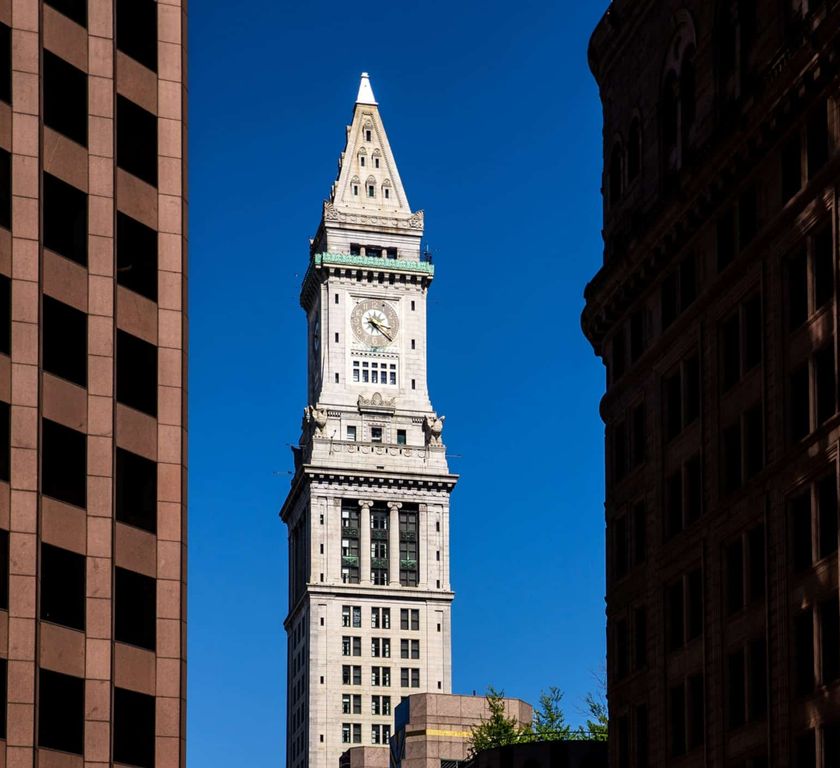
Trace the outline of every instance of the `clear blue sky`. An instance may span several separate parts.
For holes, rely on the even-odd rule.
[[[281,624],[287,608],[286,532],[277,514],[290,484],[291,443],[297,440],[305,397],[306,329],[297,294],[322,205],[332,183],[361,72],[368,70],[411,205],[426,211],[426,235],[438,268],[429,303],[430,392],[437,411],[447,416],[444,436],[459,483],[452,500],[453,691],[483,691],[490,683],[531,702],[550,684],[564,689],[569,719],[580,721],[579,703],[604,663],[603,428],[597,412],[605,375],[578,326],[584,285],[600,264],[600,177],[601,123],[597,90],[586,63],[587,39],[608,2],[465,0],[366,3],[201,0],[190,5],[190,483],[188,756],[193,768],[278,766],[284,761],[285,635]]]

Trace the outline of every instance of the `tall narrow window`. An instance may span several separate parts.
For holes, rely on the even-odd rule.
[[[116,7],[116,39],[118,49],[153,71],[157,71],[157,41],[158,37],[157,20],[157,2],[153,0],[117,0]]]
[[[41,483],[44,494],[80,507],[85,507],[87,483],[86,469],[87,447],[85,434],[47,419],[42,420],[42,462]]]
[[[156,346],[126,332],[118,329],[117,334],[116,380],[116,393],[118,402],[152,416],[157,416],[157,385],[158,351]]]
[[[11,167],[11,154],[4,149],[0,148],[0,227],[9,230],[11,229],[12,180]]]
[[[158,293],[158,232],[118,210],[117,219],[116,253],[117,259],[117,283],[153,301],[157,301]]]
[[[156,188],[158,181],[158,137],[156,116],[123,96],[117,95],[117,131],[116,144],[117,166]]]
[[[43,112],[44,124],[84,147],[88,145],[88,79],[85,73],[45,48],[43,62]]]
[[[87,234],[88,204],[87,195],[82,191],[47,173],[43,174],[43,235],[44,247],[83,266],[87,266]]]
[[[39,673],[38,746],[81,755],[84,751],[85,681],[81,678],[40,668]]]
[[[156,462],[117,446],[116,453],[116,476],[115,481],[116,489],[115,516],[118,521],[155,533],[157,529],[157,466]]]
[[[42,620],[51,622],[82,631],[85,629],[86,564],[84,556],[71,551],[43,543],[41,547],[41,577],[40,616]]]
[[[150,695],[115,687],[114,692],[113,743],[113,758],[115,762],[142,768],[155,768],[155,697]]]
[[[43,347],[42,358],[44,370],[85,388],[87,383],[87,314],[44,294],[43,301],[42,338]]]

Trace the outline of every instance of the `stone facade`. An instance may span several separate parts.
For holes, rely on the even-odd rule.
[[[840,11],[835,3],[804,0],[614,1],[592,36],[589,56],[604,106],[604,264],[587,288],[582,328],[607,367],[607,390],[600,407],[606,427],[608,690],[610,709],[610,766],[680,765],[821,768],[840,765],[840,610],[838,606],[837,487],[838,438],[837,335],[838,78]]]
[[[394,708],[403,694],[426,690],[448,692],[451,688],[449,545],[449,496],[458,478],[449,473],[441,435],[444,421],[431,407],[426,382],[426,297],[435,269],[420,253],[424,215],[411,211],[366,74],[362,80],[337,178],[311,246],[310,261],[300,295],[308,326],[308,396],[291,489],[280,515],[289,528],[289,611],[285,624],[288,633],[287,766],[336,767],[340,755],[355,744],[388,744]]]
[[[0,0],[0,185],[0,622],[0,767],[76,768],[125,764],[171,768],[185,765],[186,627],[186,7],[180,0]]]

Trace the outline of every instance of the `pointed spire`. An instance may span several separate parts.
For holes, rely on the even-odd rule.
[[[369,74],[366,72],[362,72],[356,103],[359,104],[364,104],[377,105],[372,89],[369,78]]]

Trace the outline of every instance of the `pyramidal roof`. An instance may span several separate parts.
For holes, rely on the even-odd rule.
[[[337,213],[395,218],[411,217],[412,213],[406,195],[379,111],[368,73],[362,73],[352,121],[346,130],[346,145],[340,157],[338,177],[332,187],[327,205],[333,207]]]

